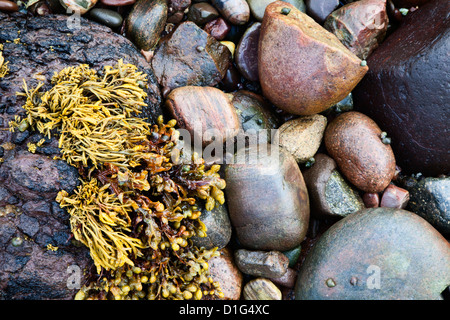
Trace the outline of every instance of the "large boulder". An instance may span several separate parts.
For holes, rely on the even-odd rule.
[[[450,136],[448,126],[450,115],[448,111],[448,103],[450,96],[448,85],[450,78],[450,19],[448,13],[448,0],[437,0],[429,3],[408,15],[398,30],[389,36],[371,55],[367,61],[370,70],[353,92],[355,109],[365,113],[381,126],[392,139],[392,146],[399,165],[405,173],[421,173],[434,176],[448,173],[450,169]]]

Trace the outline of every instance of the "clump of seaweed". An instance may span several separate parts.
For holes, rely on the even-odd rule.
[[[7,67],[8,62],[5,62],[5,60],[3,56],[3,46],[4,45],[0,44],[0,79],[4,77],[9,71],[8,65]]]
[[[179,133],[175,128],[176,120],[171,120],[165,125],[161,116],[153,126],[137,116],[144,104],[146,76],[138,72],[136,67],[119,61],[115,67],[105,67],[101,75],[85,65],[67,68],[52,77],[52,89],[42,92],[42,83],[30,91],[24,83],[24,95],[27,99],[24,106],[27,116],[24,120],[17,119],[10,123],[11,130],[30,126],[48,137],[58,136],[62,159],[79,169],[82,184],[70,195],[62,189],[55,200],[70,213],[70,224],[74,238],[88,247],[97,271],[76,295],[76,299],[200,299],[208,297],[223,297],[219,284],[209,276],[208,259],[219,254],[215,249],[209,250],[195,247],[190,238],[194,236],[206,237],[206,227],[200,219],[201,213],[199,199],[203,200],[206,211],[224,203],[225,181],[219,176],[220,165],[206,166],[202,158],[191,161],[182,161],[180,156],[184,151],[177,148]]]

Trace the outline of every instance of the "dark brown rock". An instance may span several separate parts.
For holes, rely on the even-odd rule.
[[[251,81],[259,81],[258,66],[258,46],[260,34],[261,27],[261,23],[257,22],[249,27],[241,38],[236,48],[235,59],[237,67],[243,76],[247,79]]]
[[[214,280],[219,282],[221,288],[224,295],[224,299],[229,300],[239,300],[241,295],[241,291],[243,286],[243,276],[237,267],[234,261],[233,252],[229,248],[225,248],[220,251],[220,256],[212,258],[208,261],[209,267],[209,271],[211,276]]]
[[[214,141],[212,136],[208,137],[204,134],[208,130],[215,130],[215,141],[222,143],[229,139],[237,135],[240,128],[240,122],[234,107],[231,102],[231,97],[224,93],[220,90],[212,87],[204,87],[188,86],[178,88],[172,91],[167,98],[166,103],[166,107],[173,117],[177,120],[178,126],[189,131],[192,137],[192,141],[200,138],[204,147]]]
[[[261,28],[258,52],[258,60],[259,78],[264,95],[279,108],[292,114],[309,115],[321,112],[345,98],[361,79],[368,70],[367,66],[361,66],[361,60],[352,53],[332,34],[324,29],[312,19],[288,3],[277,1],[267,6]],[[281,12],[291,9],[287,15]]]
[[[380,198],[378,194],[379,193],[365,193],[363,196],[363,200],[366,208],[374,208],[379,207],[380,202]]]
[[[385,37],[389,22],[386,9],[386,0],[360,0],[346,5],[338,9],[330,14],[324,23],[324,27],[331,32],[351,51],[361,59],[365,60]]]
[[[450,92],[447,87],[450,71],[450,20],[448,16],[448,0],[438,0],[427,4],[414,12],[408,14],[399,28],[383,42],[381,46],[366,60],[371,70],[353,92],[355,109],[366,114],[383,127],[392,139],[392,146],[400,166],[405,174],[420,172],[429,176],[450,173],[450,162],[448,124],[450,120],[448,109],[448,101],[450,101]]]
[[[291,249],[299,245],[305,236],[308,227],[309,217],[309,204],[308,193],[302,175],[294,158],[288,153],[277,146],[265,145],[251,145],[248,150],[242,149],[238,151],[231,163],[226,166],[225,173],[225,178],[227,182],[226,194],[230,217],[232,224],[235,228],[237,237],[244,248],[259,250],[274,250],[281,251]],[[245,153],[249,158],[244,160]]]
[[[9,12],[17,12],[19,8],[17,4],[14,2],[7,0],[0,0],[0,11]]]
[[[330,14],[337,8],[339,4],[339,0],[305,0],[306,9],[306,13],[319,23],[323,23],[329,14]]]
[[[230,26],[229,25],[223,18],[220,17],[209,22],[204,26],[204,30],[213,37],[218,40],[224,40],[230,30]]]
[[[334,224],[321,236],[308,255],[299,272],[296,285],[296,299],[329,300],[407,300],[442,299],[441,293],[450,283],[450,243],[426,221],[414,213],[399,209],[377,208],[369,209],[350,215]]]
[[[215,39],[202,30],[194,22],[182,22],[168,38],[163,40],[161,44],[156,51],[152,63],[153,68],[158,81],[162,87],[169,91],[178,87],[194,85],[199,86],[214,86],[224,77],[228,67],[231,55],[227,47],[221,44]]]
[[[410,197],[408,191],[402,188],[396,186],[392,184],[390,184],[385,190],[383,193],[380,204],[380,207],[396,208],[400,209],[404,209],[407,205]]]
[[[361,113],[357,112],[346,112],[334,119],[328,126],[325,132],[324,140],[326,148],[331,157],[336,161],[340,170],[345,177],[360,190],[373,193],[383,191],[390,183],[395,173],[395,157],[389,144],[384,144],[380,136],[382,132],[376,123],[368,117]]]
[[[187,16],[189,21],[193,21],[195,23],[199,25],[203,25],[208,22],[218,17],[219,15],[218,11],[214,8],[211,4],[202,2],[203,3],[197,3],[192,5],[190,8]]]

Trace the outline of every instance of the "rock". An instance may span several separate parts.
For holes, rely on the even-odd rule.
[[[200,247],[204,247],[207,249],[211,249],[217,247],[219,250],[225,247],[229,242],[231,238],[232,231],[231,224],[228,214],[227,205],[220,205],[222,206],[215,207],[210,211],[205,210],[203,206],[201,209],[201,215],[200,220],[204,223],[207,228],[207,233],[206,237],[202,238],[196,236],[191,238],[195,246]]]
[[[240,149],[235,156],[225,168],[225,178],[227,182],[226,195],[231,221],[235,228],[237,237],[244,248],[258,250],[274,250],[281,251],[291,249],[299,245],[305,236],[308,227],[309,217],[309,204],[308,193],[302,175],[294,158],[284,150],[275,146],[258,144],[249,146],[248,150]],[[244,161],[245,154],[248,158]]]
[[[243,88],[243,84],[241,82],[241,76],[238,70],[234,67],[233,63],[230,63],[224,78],[222,80],[219,84],[219,88],[225,92],[233,92],[235,91]],[[220,43],[224,44],[225,40]]]
[[[301,253],[301,245],[294,247],[294,248],[283,252],[284,255],[288,257],[289,261],[289,268],[293,268],[296,264]]]
[[[261,27],[261,23],[257,22],[251,25],[245,32],[241,38],[237,46],[235,55],[235,59],[236,65],[243,77],[251,81],[259,81],[258,68],[258,45],[260,34]]]
[[[219,143],[223,143],[228,139],[232,138],[237,135],[240,128],[240,122],[234,107],[231,102],[231,98],[220,90],[212,87],[205,87],[188,86],[175,89],[168,96],[165,104],[168,111],[177,121],[178,126],[187,130],[191,134],[192,140],[202,141],[202,145],[205,146],[215,141]],[[216,140],[213,140],[214,136]]]
[[[439,231],[446,235],[450,234],[450,200],[449,196],[450,192],[450,177],[435,178],[429,177],[418,179],[412,177],[408,177],[402,182],[402,186],[408,190],[410,195],[410,199],[408,204],[407,209],[419,215],[429,222]]]
[[[402,188],[396,186],[392,184],[390,184],[384,191],[381,200],[380,207],[384,207],[393,208],[403,209],[406,208],[408,202],[410,197],[408,191]]]
[[[19,9],[18,5],[14,2],[7,0],[0,0],[0,11],[9,12],[17,12]]]
[[[240,25],[245,24],[249,20],[250,16],[250,10],[246,0],[211,0],[212,3],[227,20],[231,23],[236,25]]]
[[[345,98],[361,79],[368,70],[367,66],[361,66],[361,60],[348,50],[335,36],[324,29],[305,14],[289,4],[278,1],[268,5],[262,24],[258,52],[258,65],[260,82],[264,95],[279,108],[292,114],[309,115],[321,112]],[[291,11],[286,15],[280,12],[284,9]]]
[[[327,123],[327,118],[316,113],[315,115],[300,117],[286,122],[281,126],[277,132],[277,136],[281,147],[285,148],[288,152],[292,154],[298,163],[303,163],[307,161],[315,155],[320,146]]]
[[[321,300],[325,299],[348,300],[412,300],[441,299],[441,293],[450,283],[450,243],[427,222],[417,215],[405,210],[386,208],[365,209],[357,213],[350,215],[334,224],[321,236],[308,255],[299,272],[295,290],[295,298],[301,300]]]
[[[219,17],[219,13],[218,12],[211,4],[203,2],[199,3],[196,3],[191,6],[188,13],[187,17],[189,21],[192,21],[198,25],[203,25],[206,23]]]
[[[118,7],[131,5],[135,3],[137,1],[135,0],[100,0],[101,3],[108,6]]]
[[[392,0],[396,7],[401,8],[409,8],[417,6],[421,6],[431,1],[429,0]]]
[[[389,144],[384,144],[380,138],[382,131],[375,122],[360,112],[345,112],[333,120],[328,126],[325,132],[324,140],[326,148],[331,157],[335,160],[342,174],[354,185],[360,190],[373,193],[383,191],[390,183],[395,173],[395,157]]]
[[[366,208],[374,208],[379,207],[380,201],[380,199],[378,193],[365,193],[363,196],[363,200]]]
[[[246,300],[282,300],[282,294],[275,284],[268,279],[262,278],[258,278],[248,282],[244,287],[243,292],[243,298]]]
[[[261,96],[249,91],[241,90],[233,94],[232,104],[233,104],[239,117],[244,134],[253,134],[257,135],[258,142],[262,143],[266,142],[271,143],[272,129],[278,128],[279,120],[277,116],[270,109],[270,107],[266,101]],[[267,135],[263,134],[262,130],[267,130]]]
[[[310,16],[317,22],[322,24],[326,19],[339,5],[339,0],[305,0],[306,9],[306,13]]]
[[[211,258],[208,262],[210,275],[214,280],[219,282],[221,288],[224,295],[224,300],[239,300],[243,283],[243,276],[235,264],[232,251],[228,248],[223,248],[225,249],[220,250],[220,256]]]
[[[187,9],[191,4],[191,0],[169,0],[169,6],[174,9],[172,10],[179,11],[183,11]]]
[[[19,139],[7,130],[9,121],[13,120],[15,115],[23,115],[24,97],[15,95],[22,90],[24,79],[30,89],[35,87],[39,81],[44,83],[43,89],[49,89],[52,75],[66,67],[85,63],[100,71],[105,65],[116,65],[118,58],[137,66],[139,70],[147,74],[148,82],[146,103],[150,106],[146,107],[142,115],[154,122],[162,112],[160,105],[161,100],[159,90],[151,68],[131,42],[124,37],[112,32],[109,28],[81,17],[80,29],[69,29],[67,16],[50,15],[43,17],[36,17],[20,14],[8,15],[0,12],[0,43],[4,44],[3,54],[7,59],[10,72],[0,80],[0,145],[4,146],[4,162],[0,166],[0,300],[25,300],[72,299],[78,290],[67,287],[72,275],[83,284],[87,279],[92,260],[86,247],[72,245],[70,238],[69,216],[54,200],[58,191],[64,189],[70,193],[79,182],[77,170],[62,161],[53,160],[53,156],[28,153],[26,142],[37,142],[35,134],[30,135],[25,140]],[[45,147],[49,146],[58,145],[57,138],[45,143]],[[48,244],[59,249],[54,251],[47,249]],[[20,43],[13,42],[20,33]],[[76,272],[71,275],[69,266]],[[20,143],[13,145],[12,140]],[[33,77],[41,75],[39,80]]]
[[[224,40],[227,35],[230,29],[230,28],[229,24],[222,18],[220,17],[209,22],[204,26],[204,30],[213,37],[217,40]]]
[[[113,29],[113,28],[117,28],[121,26],[123,21],[122,16],[114,10],[95,8],[89,11],[89,17],[93,20],[105,25]]]
[[[268,279],[270,280],[276,285],[281,286],[287,288],[293,288],[295,287],[295,283],[297,276],[297,271],[291,268],[288,268],[286,272],[281,276],[277,278],[272,278]]]
[[[140,49],[147,51],[153,49],[159,40],[167,19],[167,13],[168,9],[166,0],[156,0],[151,2],[144,0],[139,0],[133,7],[126,20],[126,33],[128,38]]]
[[[97,2],[97,0],[60,0],[61,5],[66,9],[69,9],[73,11],[71,12],[78,12],[82,15],[89,11],[90,9],[94,7]]]
[[[253,276],[269,278],[275,278],[283,276],[288,269],[289,259],[279,251],[272,251],[268,252],[264,251],[251,251],[244,249],[240,249],[235,251],[234,255],[236,264],[241,272]]]
[[[358,211],[364,208],[364,204],[357,191],[348,185],[337,169],[337,166],[334,160],[325,154],[318,153],[315,158],[315,163],[311,168],[303,172],[303,174],[310,198],[311,204],[311,210],[312,214],[319,218],[330,217],[336,217],[341,218]]]
[[[262,21],[265,11],[266,7],[271,3],[277,1],[275,0],[248,0],[248,5],[249,3],[250,10],[254,18],[259,21]],[[282,1],[291,4],[299,10],[303,12],[307,11],[306,10],[306,7],[303,1],[304,0],[285,0],[287,1]]]
[[[450,27],[448,16],[448,1],[438,0],[425,5],[418,10],[407,15],[399,28],[383,42],[381,46],[368,58],[367,62],[371,69],[361,83],[353,91],[355,109],[366,114],[382,126],[392,139],[392,147],[404,174],[410,174],[420,172],[427,176],[436,176],[450,172],[450,154],[447,149],[450,144],[450,135],[447,134],[450,117],[447,107],[450,100],[450,92],[447,85],[450,71],[450,56],[446,53],[450,52]]]
[[[156,51],[152,61],[152,65],[156,76],[161,86],[169,91],[181,86],[214,86],[224,77],[228,67],[231,55],[228,49],[192,22],[182,22],[167,39],[163,40],[161,44]],[[189,39],[188,43],[185,39]]]
[[[389,21],[386,9],[386,0],[360,0],[346,5],[331,13],[325,21],[324,26],[327,30],[331,32],[351,51],[362,60],[365,60],[371,53],[384,39],[388,26]]]

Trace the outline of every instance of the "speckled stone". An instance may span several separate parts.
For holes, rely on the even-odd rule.
[[[395,173],[395,158],[392,149],[389,144],[384,144],[380,138],[382,131],[373,120],[361,113],[352,111],[341,114],[330,123],[325,132],[324,140],[326,148],[331,157],[335,160],[342,174],[354,185],[359,189],[366,192],[381,192],[389,185]]]
[[[253,251],[242,249],[240,249],[235,251],[234,255],[236,264],[241,272],[250,275],[260,277],[270,278],[274,277],[275,278],[283,276],[286,272],[289,264],[289,259],[279,251]]]
[[[243,298],[246,300],[282,300],[282,293],[275,284],[268,279],[262,278],[258,278],[248,282],[244,287],[243,294]]]
[[[243,276],[235,264],[233,254],[231,250],[227,247],[220,250],[220,256],[211,258],[208,262],[210,275],[214,280],[219,282],[221,288],[224,295],[224,299],[231,300],[239,300],[243,284]]]

